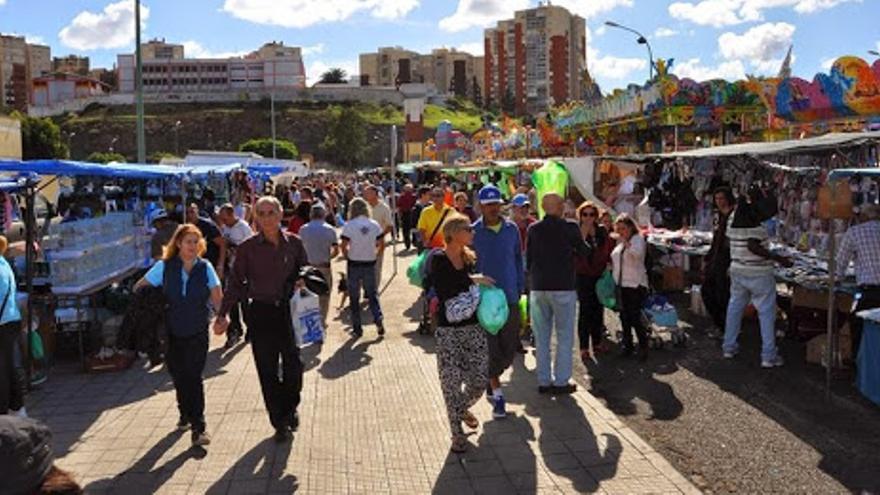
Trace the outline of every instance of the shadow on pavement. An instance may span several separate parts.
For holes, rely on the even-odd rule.
[[[362,341],[355,337],[351,337],[329,358],[322,364],[318,371],[325,379],[337,379],[357,370],[369,365],[373,358],[367,352],[370,346],[382,341],[382,336],[369,341]]]
[[[85,487],[85,493],[91,493],[108,489],[114,493],[155,493],[190,459],[203,459],[207,452],[201,448],[190,448],[183,451],[160,466],[157,465],[158,460],[167,452],[184,436],[188,436],[189,432],[175,431],[169,433],[157,443],[132,466],[114,477],[95,481]]]
[[[658,356],[658,352],[653,352],[647,363],[640,363],[634,359],[624,359],[613,356],[608,356],[588,365],[587,370],[591,378],[589,392],[596,397],[604,400],[608,408],[617,415],[627,416],[637,414],[636,398],[650,405],[649,419],[668,421],[674,420],[682,414],[684,407],[669,384],[656,379],[654,375],[667,375],[679,370],[673,356]]]
[[[216,481],[205,493],[209,495],[217,494],[236,493],[293,493],[297,491],[299,482],[296,476],[285,472],[292,447],[291,442],[277,443],[271,438],[267,438],[255,446],[245,454]]]

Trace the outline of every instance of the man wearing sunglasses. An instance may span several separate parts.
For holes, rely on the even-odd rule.
[[[302,267],[307,264],[307,253],[298,236],[281,231],[282,209],[280,201],[272,196],[264,196],[256,201],[255,210],[259,233],[243,242],[239,247],[219,314],[214,324],[215,334],[224,334],[229,324],[228,314],[236,303],[250,301],[249,310],[245,312],[255,361],[265,405],[278,442],[289,441],[299,422],[297,412],[302,386],[303,368],[298,349],[294,343],[289,313],[290,281],[298,277]],[[301,280],[296,280],[296,287],[301,288],[303,284]]]

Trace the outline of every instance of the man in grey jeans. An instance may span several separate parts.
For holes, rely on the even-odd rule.
[[[325,221],[326,215],[326,209],[320,204],[316,204],[310,210],[310,222],[301,227],[299,234],[306,251],[309,264],[317,268],[324,276],[327,282],[328,286],[332,288],[332,280],[331,259],[337,256],[339,252],[339,245],[335,229]],[[323,325],[327,328],[327,318],[329,310],[330,290],[327,294],[319,296]]]
[[[546,216],[540,221],[531,225],[528,230],[526,257],[531,289],[529,299],[530,313],[536,344],[538,391],[543,394],[572,394],[577,387],[569,381],[572,374],[573,344],[577,303],[574,257],[576,253],[584,257],[589,257],[590,250],[581,236],[578,225],[563,219],[564,201],[558,193],[548,193],[542,199],[542,206]],[[555,326],[557,340],[556,356],[551,371],[551,336]]]

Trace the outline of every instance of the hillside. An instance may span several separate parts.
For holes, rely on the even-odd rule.
[[[241,143],[249,139],[271,136],[270,104],[266,101],[229,104],[177,104],[147,105],[145,109],[145,124],[148,156],[160,153],[185,154],[187,149],[213,150],[236,150]],[[114,150],[134,160],[135,154],[135,112],[132,106],[107,107],[95,105],[76,115],[70,114],[56,118],[64,135],[69,138],[73,159],[82,159],[92,152]],[[277,137],[294,141],[302,153],[311,154],[319,160],[323,159],[320,147],[331,119],[331,105],[323,103],[301,102],[276,102],[276,121]],[[368,154],[370,164],[380,164],[388,154],[387,127],[396,124],[402,137],[404,118],[402,109],[393,105],[382,105],[363,103],[351,103],[368,124],[371,142]],[[448,119],[456,129],[471,133],[482,126],[482,112],[471,104],[455,102],[448,108],[428,104],[425,114],[426,139],[431,136],[439,123]]]

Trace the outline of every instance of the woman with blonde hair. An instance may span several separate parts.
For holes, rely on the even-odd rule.
[[[198,228],[191,224],[183,224],[177,228],[172,238],[165,247],[163,258],[154,265],[135,286],[135,291],[147,286],[162,287],[167,300],[166,327],[169,336],[167,359],[168,369],[174,383],[180,415],[178,430],[185,430],[192,427],[192,446],[204,446],[210,444],[210,438],[206,432],[204,413],[204,394],[202,374],[205,366],[209,341],[208,328],[210,320],[209,301],[218,313],[222,300],[222,291],[219,279],[211,263],[201,257],[206,252],[206,242]]]
[[[442,228],[446,244],[445,250],[431,257],[430,277],[440,302],[436,335],[439,376],[452,434],[452,452],[461,453],[467,451],[468,441],[462,427],[462,421],[471,429],[479,427],[479,421],[469,410],[480,398],[488,383],[488,349],[485,331],[479,325],[476,314],[480,294],[478,284],[489,285],[495,283],[490,278],[473,273],[476,257],[473,251],[467,246],[473,242],[473,229],[467,217],[456,215],[446,220]]]

